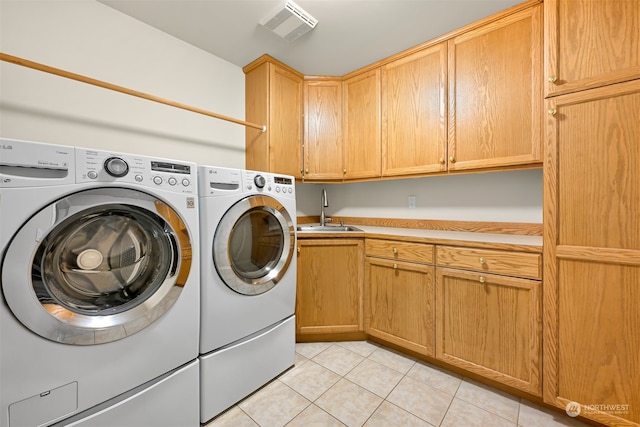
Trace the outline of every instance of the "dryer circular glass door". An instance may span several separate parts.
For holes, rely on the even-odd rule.
[[[178,298],[191,268],[191,244],[187,227],[177,212],[166,203],[146,193],[125,188],[103,188],[74,193],[44,208],[26,221],[9,244],[2,266],[2,286],[7,303],[16,317],[31,330],[48,339],[63,343],[85,345],[109,342],[126,337],[147,327],[164,314]]]
[[[281,203],[269,196],[255,195],[244,198],[232,206],[222,217],[216,230],[213,243],[213,260],[217,271],[227,286],[235,292],[245,295],[256,295],[264,293],[276,286],[286,272],[291,262],[295,240],[295,225],[288,213]]]

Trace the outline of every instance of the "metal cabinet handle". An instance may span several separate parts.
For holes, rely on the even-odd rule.
[[[548,112],[549,115],[554,116],[557,114],[557,109],[549,109]]]
[[[548,78],[548,82],[553,83],[557,83],[555,82],[559,79],[557,79],[557,76],[551,76]]]
[[[394,247],[392,250],[394,254],[397,254],[398,252],[397,248]]]
[[[480,264],[485,264],[486,262],[485,258],[481,257],[479,260]]]
[[[451,163],[455,163],[455,158],[454,156],[450,156],[449,159],[449,160]]]
[[[485,283],[486,282],[486,278],[484,276],[480,276],[479,278],[479,282],[481,283]]]
[[[398,267],[396,263],[394,263],[393,266],[394,269],[397,269]]]

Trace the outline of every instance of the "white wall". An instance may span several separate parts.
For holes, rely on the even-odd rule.
[[[135,90],[240,119],[244,119],[244,75],[241,68],[161,32],[93,0],[0,0],[0,51],[12,55]],[[5,62],[0,62],[0,136],[4,137],[130,152],[231,167],[244,167],[244,127],[209,117],[140,99]]]
[[[0,0],[0,51],[12,55],[143,92],[237,118],[244,119],[244,75],[241,68],[163,33],[93,0]],[[196,163],[244,168],[244,127],[21,67],[0,61],[0,136],[4,137],[130,152],[192,161]],[[319,215],[321,188],[327,187],[330,203],[327,214],[344,216],[527,222],[541,223],[542,219],[542,175],[540,170],[534,170],[331,185],[297,184],[298,215]],[[417,196],[417,208],[406,207],[409,194]]]
[[[343,184],[300,184],[296,185],[298,216],[317,216],[320,212],[320,198],[322,187],[328,191],[329,207],[324,211],[330,216],[369,217],[474,221],[542,223],[542,169],[474,174],[436,176],[423,178]],[[411,194],[416,196],[416,208],[408,208],[408,198]]]

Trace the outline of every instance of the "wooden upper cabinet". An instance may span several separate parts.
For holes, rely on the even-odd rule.
[[[544,0],[545,18],[545,36],[548,45],[545,51],[545,96],[551,96],[633,79],[640,78],[640,0]]]
[[[304,104],[305,132],[303,152],[304,164],[303,179],[335,180],[342,179],[343,175],[342,109],[342,78],[320,78],[304,80]]]
[[[345,79],[343,83],[344,107],[343,111],[344,117],[344,179],[351,179],[379,177],[381,173],[381,139],[380,126],[381,122],[380,99],[380,68],[376,69]]]
[[[446,114],[447,103],[446,99],[447,43],[443,42],[394,61],[382,67],[381,74],[382,142],[382,175],[387,176],[415,174],[446,171],[447,141]]]
[[[448,40],[449,98],[449,141],[448,170],[474,169],[537,163],[541,162],[542,118],[542,5],[535,6],[507,16]]]
[[[255,123],[263,123],[267,125],[266,132],[246,127],[246,169],[279,173],[301,177],[302,117],[303,76],[299,73],[265,54],[264,56],[244,67],[246,91],[245,98],[246,120]]]

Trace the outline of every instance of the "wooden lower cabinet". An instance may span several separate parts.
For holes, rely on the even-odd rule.
[[[450,364],[537,396],[542,395],[541,376],[541,346],[542,326],[541,281],[444,268],[436,268],[436,358]]]
[[[341,238],[331,239],[298,239],[297,275],[296,316],[296,335],[315,334],[331,334],[364,332],[363,301],[364,261],[364,239]]]
[[[434,266],[426,265],[368,257],[365,262],[366,284],[365,292],[366,296],[366,333],[402,347],[429,356],[434,357]]]

